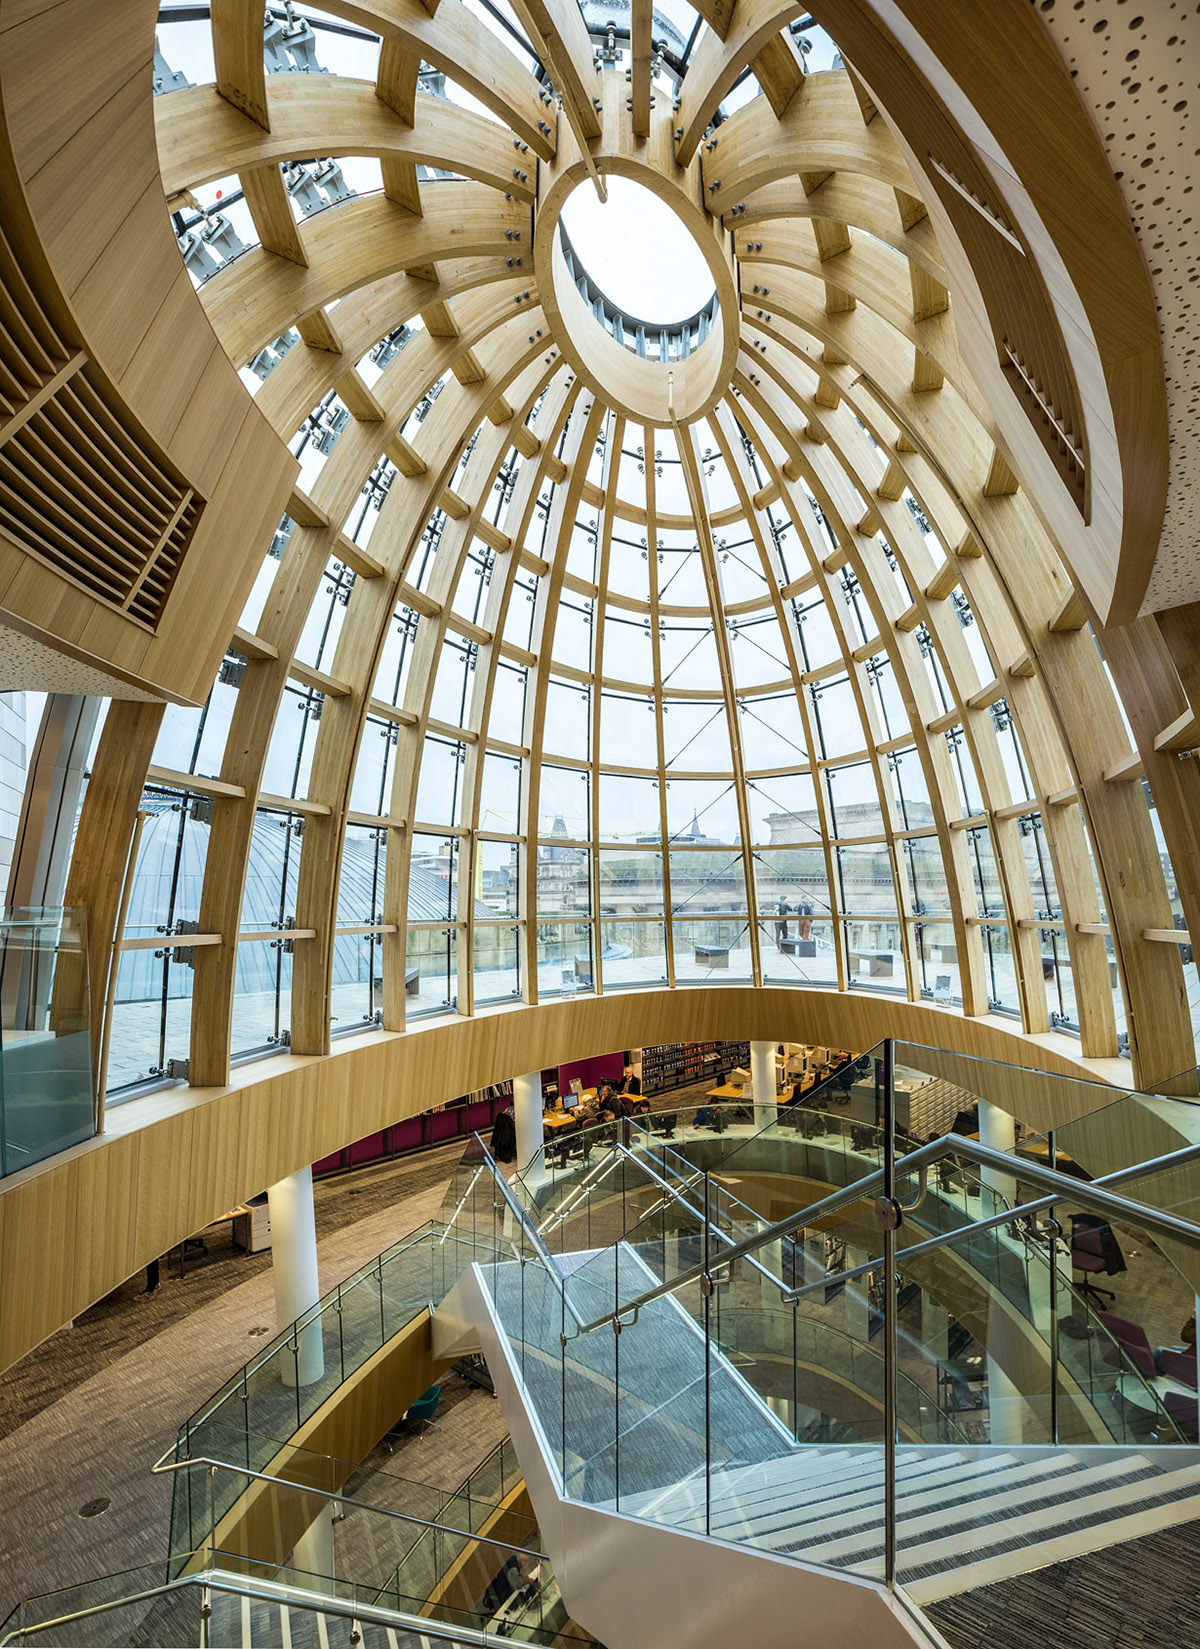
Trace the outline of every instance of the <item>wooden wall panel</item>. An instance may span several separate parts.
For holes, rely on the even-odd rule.
[[[323,1057],[279,1058],[239,1070],[227,1088],[171,1090],[125,1104],[109,1116],[109,1134],[2,1182],[0,1204],[6,1239],[0,1257],[0,1370],[12,1363],[71,1317],[185,1236],[286,1175],[372,1132],[474,1089],[529,1071],[601,1052],[678,1040],[749,1039],[801,1041],[862,1051],[889,1035],[1060,1072],[1117,1081],[1128,1068],[1120,1062],[1081,1062],[1066,1036],[1025,1037],[1001,1020],[964,1018],[956,1012],[865,995],[780,988],[725,987],[631,992],[498,1010],[476,1018],[427,1023],[403,1033],[366,1033]]]

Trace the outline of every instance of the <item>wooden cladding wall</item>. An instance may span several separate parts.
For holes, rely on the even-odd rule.
[[[24,0],[0,10],[0,622],[67,658],[62,679],[75,681],[77,664],[102,671],[115,687],[194,704],[203,703],[287,500],[299,466],[256,405],[215,337],[184,266],[165,206],[154,134],[154,7],[120,4],[105,8],[105,29],[94,30],[94,0]],[[87,38],[88,52],[64,55],[64,41]]]

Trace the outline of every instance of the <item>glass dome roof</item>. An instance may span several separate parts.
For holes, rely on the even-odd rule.
[[[159,20],[159,150],[181,247],[218,334],[300,463],[296,499],[265,559],[205,710],[167,713],[155,766],[195,777],[195,799],[158,818],[142,856],[136,922],[206,918],[204,780],[249,773],[260,800],[241,912],[233,1053],[285,1033],[291,968],[314,968],[335,1030],[587,991],[747,982],[867,991],[1012,1017],[1031,1031],[1082,1027],[1089,1050],[1114,1050],[1125,1007],[1110,981],[1104,892],[1075,783],[1071,742],[1026,642],[1047,582],[1069,582],[1052,540],[1005,464],[956,350],[954,296],[933,225],[896,144],[811,19],[765,45],[744,77],[717,74],[718,36],[684,4],[654,12],[651,43],[630,36],[630,8],[587,6],[556,48],[533,42],[507,5],[442,0],[416,63],[359,25],[360,8],[268,10],[264,91],[272,126],[237,149],[219,136],[221,61],[193,8]],[[736,365],[703,415],[653,427],[621,414],[603,385],[573,368],[549,314],[535,244],[540,203],[589,114],[572,96],[595,51],[603,95],[656,133],[666,121],[683,163],[663,178],[700,196],[740,294]],[[762,135],[784,112],[807,161],[774,168]],[[142,959],[117,994],[128,1010],[157,998],[162,975]],[[1095,650],[1078,665],[1104,719],[1120,716]],[[435,24],[451,13],[471,53],[455,65]],[[290,133],[288,108],[308,106],[317,160]],[[1022,544],[1035,544],[1042,586],[1021,588]],[[162,963],[172,1003],[189,993],[181,965]],[[186,1016],[158,1047],[183,1057]],[[297,932],[284,964],[270,926]]]

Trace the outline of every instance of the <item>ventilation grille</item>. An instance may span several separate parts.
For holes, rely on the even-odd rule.
[[[0,529],[18,546],[103,601],[152,629],[160,621],[169,592],[204,506],[130,413],[109,392],[103,376],[84,354],[64,342],[43,312],[6,239],[0,234]]]

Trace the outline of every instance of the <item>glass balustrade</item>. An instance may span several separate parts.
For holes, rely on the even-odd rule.
[[[240,1644],[244,1649],[306,1643],[358,1645],[360,1649],[461,1649],[468,1645],[486,1646],[513,1637],[534,1643],[585,1642],[572,1632],[544,1559],[535,1554],[528,1577],[510,1592],[506,1574],[485,1585],[480,1608],[447,1606],[444,1617],[395,1609],[370,1597],[370,1589],[303,1570],[281,1568],[275,1578],[250,1577],[219,1566],[167,1583],[159,1566],[147,1566],[25,1601],[0,1626],[0,1644],[75,1647],[82,1643],[104,1649],[140,1644],[149,1649],[182,1649],[186,1646]],[[466,1597],[488,1566],[472,1575],[469,1563],[460,1565],[462,1595]]]
[[[16,1172],[93,1136],[95,1129],[95,1089],[92,1067],[86,912],[81,908],[9,908],[0,913],[0,1177]]]
[[[1052,1086],[1056,1078],[940,1056],[908,1046],[871,1051],[836,1097],[786,1108],[766,1126],[708,1136],[695,1111],[658,1135],[608,1139],[604,1154],[500,1192],[486,1286],[515,1351],[525,1395],[550,1439],[567,1496],[881,1577],[928,1583],[946,1561],[926,1474],[953,1451],[949,1482],[963,1503],[959,1551],[1029,1541],[1014,1507],[1053,1500],[1055,1475],[1074,1472],[1075,1450],[1105,1450],[1096,1482],[1135,1487],[1149,1468],[1139,1453],[1188,1438],[1165,1401],[1162,1373],[1144,1366],[1072,1277],[1072,1253],[1061,1232],[1064,1212],[1105,1216],[1104,1189],[1046,1174],[1036,1155],[998,1154],[968,1138],[975,1105],[1000,1077]],[[846,1501],[853,1528],[829,1538],[829,1498]],[[1180,1228],[1179,1246],[1196,1263],[1200,1230]],[[1153,1211],[1143,1207],[1142,1239],[1161,1248]],[[849,1473],[850,1489],[834,1492],[837,1473]],[[892,1231],[879,1210],[899,1205]],[[894,1204],[879,1198],[894,1178]]]
[[[413,1482],[382,1467],[361,1471],[352,1464],[297,1447],[251,1438],[250,1445],[277,1449],[269,1475],[231,1463],[182,1465],[175,1475],[193,1487],[181,1500],[191,1506],[191,1523],[178,1525],[169,1569],[182,1579],[203,1567],[427,1617],[440,1623],[483,1630],[495,1619],[508,1621],[518,1607],[530,1642],[572,1637],[535,1519],[510,1502],[522,1478],[509,1443],[498,1449],[451,1493]],[[236,1455],[242,1439],[232,1434],[214,1439]]]
[[[367,1505],[351,1507],[337,1469],[279,1442],[406,1320],[444,1297],[472,1264],[502,1327],[513,1371],[567,1498],[909,1587],[917,1598],[954,1562],[1033,1543],[1038,1512],[1074,1495],[1151,1495],[1172,1451],[1195,1438],[1195,1363],[1185,1342],[1200,1254],[1192,1122],[1200,1108],[1076,1082],[905,1044],[883,1044],[757,1127],[752,1106],[714,1132],[711,1106],[596,1129],[589,1149],[563,1156],[558,1141],[520,1174],[502,1170],[476,1136],[453,1175],[439,1218],[357,1273],[231,1380],[182,1430],[178,1455],[228,1460],[217,1473],[178,1473],[174,1522],[179,1552],[199,1551],[256,1472],[270,1461],[277,1495],[342,1507],[348,1554],[376,1517],[390,1525],[366,1569],[347,1561],[345,1585],[405,1609],[463,1569],[469,1542],[482,1533],[527,1560],[539,1544],[519,1520],[493,1525],[504,1496],[505,1462],[448,1500],[387,1499],[398,1486],[381,1477]],[[1006,1151],[968,1137],[981,1102],[1005,1094],[1025,1114],[1073,1118]],[[1162,1154],[1151,1164],[1121,1159],[1135,1107],[1160,1105]],[[1122,1288],[1115,1241],[1155,1331],[1142,1346],[1103,1288]],[[241,1553],[258,1578],[302,1583],[295,1552]],[[519,1562],[525,1635],[551,1629]],[[324,1372],[296,1385],[312,1329],[319,1334]],[[489,1576],[473,1601],[447,1590],[448,1622],[479,1613]],[[984,1134],[1000,1135],[986,1110]]]

